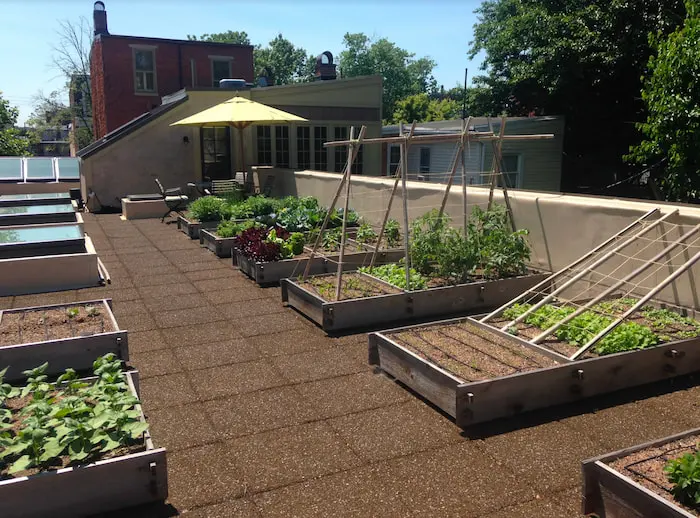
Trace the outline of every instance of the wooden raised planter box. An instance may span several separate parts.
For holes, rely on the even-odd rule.
[[[464,427],[529,411],[567,403],[598,395],[700,371],[700,338],[671,342],[641,350],[631,351],[573,361],[543,346],[536,345],[477,321],[477,317],[442,321],[427,325],[417,325],[369,334],[369,361],[429,400],[455,419],[459,426]],[[466,381],[398,343],[392,337],[401,332],[409,332],[465,322],[487,332],[494,341],[506,341],[523,353],[533,352],[537,356],[547,358],[555,365],[477,381]]]
[[[199,232],[199,239],[200,245],[205,247],[219,257],[224,258],[232,257],[232,253],[235,237],[230,237],[226,238],[220,237],[216,234],[216,227],[209,229],[205,228],[201,228]],[[247,219],[232,220],[237,223],[244,223]],[[236,265],[234,261],[234,266]]]
[[[309,258],[294,258],[271,262],[256,262],[245,256],[237,250],[233,250],[233,265],[238,267],[241,271],[260,285],[276,284],[287,278],[300,275],[304,272]],[[337,271],[338,254],[324,257],[318,256],[313,258],[310,270],[310,275],[322,274]],[[355,270],[370,263],[373,252],[369,251],[346,253],[344,257],[343,271]],[[404,256],[404,252],[400,250],[388,250],[377,253],[377,264],[397,262]]]
[[[62,374],[69,367],[77,371],[90,370],[95,359],[111,352],[124,361],[129,360],[127,331],[119,328],[111,308],[111,299],[96,300],[5,310],[0,311],[0,322],[9,315],[31,311],[43,311],[89,305],[96,307],[105,321],[111,324],[113,331],[67,338],[0,346],[0,368],[9,367],[4,379],[9,382],[26,379],[22,371],[31,369],[45,362],[50,363],[46,375]]]
[[[537,273],[523,276],[490,281],[481,281],[465,284],[420,290],[383,295],[335,301],[328,301],[306,289],[292,279],[286,279],[281,282],[282,301],[304,314],[328,332],[357,328],[366,328],[379,325],[388,325],[412,320],[468,314],[500,306],[545,279],[550,274]],[[377,282],[383,281],[370,277]]]
[[[4,518],[72,518],[92,515],[166,499],[168,495],[166,452],[165,448],[155,448],[147,430],[144,435],[145,451],[115,457],[85,465],[44,472],[29,476],[0,480],[0,515]],[[134,396],[138,396],[138,372],[125,372],[129,387]],[[139,404],[140,419],[146,421]]]
[[[212,221],[202,222],[194,220],[189,220],[182,216],[178,216],[177,221],[178,229],[190,237],[190,239],[199,239],[200,235],[200,229],[216,229],[220,223],[220,221]]]
[[[697,518],[698,514],[693,513],[679,505],[668,492],[668,499],[611,466],[617,460],[636,454],[644,461],[644,450],[655,450],[654,454],[649,456],[649,461],[658,456],[658,449],[674,442],[700,435],[700,428],[695,428],[678,434],[586,460],[582,464],[584,484],[583,493],[583,513],[604,518]],[[671,455],[672,459],[680,455]],[[697,436],[693,442],[697,443]]]

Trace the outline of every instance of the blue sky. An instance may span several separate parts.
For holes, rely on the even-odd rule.
[[[185,39],[187,35],[238,30],[247,31],[253,44],[265,44],[281,32],[290,41],[315,55],[329,49],[336,56],[342,49],[342,37],[347,32],[363,32],[371,37],[384,37],[420,57],[428,56],[438,62],[434,74],[439,83],[448,88],[463,82],[464,68],[468,66],[470,78],[476,73],[482,56],[468,62],[467,50],[476,18],[472,11],[481,3],[477,0],[435,0],[431,1],[405,0],[355,0],[341,2],[336,0],[315,0],[279,2],[270,0],[246,1],[220,0],[103,0],[107,10],[109,31],[116,34]],[[32,109],[32,96],[41,89],[45,94],[62,88],[65,82],[51,65],[51,49],[56,40],[59,20],[77,20],[82,16],[92,19],[92,0],[1,0],[3,15],[0,33],[0,48],[4,49],[1,59],[0,90],[5,98],[20,109],[20,124],[28,117]]]

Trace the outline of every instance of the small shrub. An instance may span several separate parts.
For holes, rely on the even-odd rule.
[[[386,244],[388,248],[393,248],[398,247],[401,243],[400,227],[398,221],[394,219],[389,219],[385,225],[384,234],[386,240]]]
[[[194,201],[188,205],[188,211],[194,220],[202,222],[217,221],[230,218],[232,208],[224,199],[213,196],[204,196]]]
[[[697,508],[700,504],[700,452],[688,453],[679,458],[670,460],[663,469],[668,479],[673,485],[672,493],[678,501],[690,507]]]

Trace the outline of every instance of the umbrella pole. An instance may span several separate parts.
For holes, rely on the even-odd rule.
[[[238,127],[239,141],[239,146],[240,160],[243,174],[244,184],[244,189],[248,182],[248,178],[247,171],[245,165],[244,144],[244,140],[243,133],[244,127]],[[234,180],[235,178],[235,171],[234,173]]]

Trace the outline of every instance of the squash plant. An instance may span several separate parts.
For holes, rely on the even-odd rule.
[[[7,369],[0,371],[0,475],[10,475],[32,469],[44,470],[68,464],[88,462],[118,448],[138,445],[148,425],[140,420],[141,413],[136,407],[140,401],[130,392],[120,361],[111,353],[94,360],[93,370],[97,379],[90,383],[80,380],[74,370],[68,369],[52,384],[45,374],[48,362],[24,373],[28,377],[25,387],[16,388],[1,382]]]

